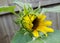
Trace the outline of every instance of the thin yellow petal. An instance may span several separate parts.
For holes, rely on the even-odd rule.
[[[30,16],[29,14],[29,16],[32,22],[36,17],[36,16],[31,14]]]
[[[49,32],[54,32],[54,29],[50,28],[47,28],[46,31]]]
[[[39,34],[37,30],[34,30],[32,33],[36,38],[39,37]]]
[[[43,27],[42,25],[41,30],[44,30],[46,32],[54,32],[54,29],[44,26]]]
[[[44,25],[49,26],[53,25],[52,24],[52,21],[46,21],[45,20]]]
[[[54,32],[54,29],[44,26],[41,26],[36,29],[41,32],[43,32],[47,37],[47,32]]]

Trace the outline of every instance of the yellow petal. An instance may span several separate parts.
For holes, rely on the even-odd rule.
[[[50,28],[47,28],[46,31],[49,32],[54,32],[54,29]]]
[[[37,30],[35,30],[31,33],[35,36],[33,37],[37,37],[35,38],[39,37],[39,34]]]
[[[46,16],[47,15],[41,14],[38,16],[38,20],[39,18],[41,22],[42,21],[45,20]]]
[[[54,32],[54,29],[44,26],[43,27],[42,25],[41,30],[44,30],[46,32]]]
[[[28,29],[28,30],[32,30],[33,24],[31,23],[24,23],[24,25],[23,23],[24,27]]]
[[[52,21],[46,21],[43,23],[47,26],[51,26],[52,25]]]
[[[29,16],[32,22],[36,17],[36,16],[31,14]]]
[[[43,28],[37,30],[41,32],[44,34],[45,34],[46,38],[48,36],[46,30],[45,32]]]
[[[32,16],[31,19],[32,22],[35,18],[35,16]]]
[[[29,16],[24,16],[24,18],[22,18],[26,21],[30,21],[30,20]]]
[[[55,31],[51,28],[49,28],[45,26],[41,26],[36,29],[41,32],[43,32],[47,37],[47,32],[53,32]]]

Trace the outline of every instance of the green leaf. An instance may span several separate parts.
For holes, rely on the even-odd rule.
[[[14,12],[15,6],[2,6],[4,7],[0,7],[0,12]]]
[[[23,31],[18,31],[13,38],[11,42],[12,43],[26,43],[32,40],[32,38],[27,31],[26,33]]]
[[[44,43],[42,39],[38,38],[40,39],[33,40],[27,43]]]
[[[46,8],[42,8],[42,12],[60,12],[60,6],[53,6],[55,7]]]
[[[55,30],[55,32],[54,33],[50,33],[49,32],[48,37],[40,38],[42,39],[39,38],[35,40],[32,40],[32,36],[31,38],[29,34],[24,35],[24,31],[20,31],[16,33],[16,34],[13,38],[11,42],[12,43],[60,43],[60,30]]]
[[[55,30],[55,32],[53,33],[49,33],[48,37],[46,38],[41,39],[46,43],[60,43],[60,30]]]

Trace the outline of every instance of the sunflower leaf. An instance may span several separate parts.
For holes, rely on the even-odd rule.
[[[46,8],[42,8],[42,12],[60,12],[60,6],[56,6],[54,7]]]
[[[14,12],[15,6],[2,6],[4,7],[0,7],[0,12]]]
[[[60,30],[55,30],[55,32],[53,33],[49,33],[47,38],[43,38],[42,40],[46,43],[60,43]]]
[[[20,30],[22,31],[17,31],[17,32],[13,38],[11,42],[12,43],[26,43],[32,40],[32,38],[29,34],[28,32],[24,32],[24,30]]]
[[[32,36],[31,38],[29,34],[24,35],[24,32],[22,31],[17,32],[15,36],[13,38],[11,42],[12,43],[60,43],[60,30],[56,30],[54,33],[49,33],[49,36],[41,39],[39,38],[35,40],[32,40]]]
[[[44,43],[42,39],[38,38],[39,39],[33,40],[27,43]]]

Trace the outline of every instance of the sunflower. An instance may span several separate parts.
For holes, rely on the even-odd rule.
[[[54,32],[54,30],[53,29],[48,27],[49,26],[53,25],[52,24],[52,22],[48,20],[45,20],[46,16],[47,15],[42,14],[38,15],[39,16],[32,14],[27,15],[23,16],[22,22],[24,27],[25,28],[30,31],[32,32],[30,33],[32,33],[34,37],[39,37],[39,35],[40,37],[39,32],[42,32],[47,38],[47,33],[50,32]]]

